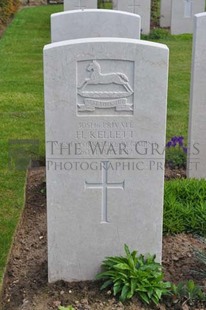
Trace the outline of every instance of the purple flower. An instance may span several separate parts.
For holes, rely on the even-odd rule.
[[[182,136],[175,136],[171,138],[170,141],[167,142],[166,146],[167,148],[179,146],[180,147],[183,149],[184,143],[184,137]],[[184,150],[183,150],[184,152],[186,151]]]
[[[166,145],[166,147],[170,148],[172,146],[172,142],[170,140]]]
[[[178,138],[175,136],[171,138],[171,141],[174,143],[176,143]]]
[[[182,148],[183,144],[184,137],[180,136],[181,137],[178,137],[177,141],[179,145],[180,146],[181,146]]]
[[[186,155],[187,153],[187,147],[183,147],[183,151]]]

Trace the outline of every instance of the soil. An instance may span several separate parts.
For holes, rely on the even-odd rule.
[[[182,179],[186,178],[186,170],[183,168],[172,168],[168,165],[166,165],[165,170],[165,180],[178,179]]]
[[[165,300],[158,306],[147,307],[135,299],[123,305],[117,300],[113,298],[110,291],[100,292],[100,283],[96,282],[89,282],[67,283],[62,281],[52,284],[47,284],[47,251],[46,198],[45,167],[37,167],[29,169],[26,191],[26,204],[23,212],[21,221],[17,230],[4,279],[2,295],[2,310],[47,310],[58,309],[59,305],[71,305],[78,310],[102,310],[116,309],[120,310],[125,309],[131,310],[158,309],[162,310],[167,309],[206,309],[206,305],[188,306],[186,302],[183,306],[179,303],[175,304],[169,299]],[[165,236],[163,239],[163,264],[165,276],[165,280],[175,283],[192,279],[201,286],[205,287],[205,283],[193,270],[200,270],[203,266],[196,260],[193,249],[206,250],[206,243],[200,238],[189,235],[181,234],[176,236]],[[178,177],[184,177],[184,173],[175,171]],[[167,171],[168,179],[173,174]]]

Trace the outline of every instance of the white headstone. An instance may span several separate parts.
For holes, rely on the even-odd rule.
[[[171,25],[171,12],[172,4],[172,0],[161,0],[160,9],[160,26],[163,27],[170,27]]]
[[[113,0],[113,9],[118,10],[125,11],[140,15],[141,19],[141,23],[142,31],[143,34],[149,34],[150,30],[150,24],[151,4],[151,0]]]
[[[193,24],[194,14],[200,13],[205,11],[205,0],[172,0],[172,5],[171,26],[171,34],[193,33]]]
[[[64,0],[64,11],[71,10],[88,9],[96,9],[97,7],[97,1],[99,0]]]
[[[117,11],[109,10],[95,10],[88,10],[68,11],[51,15],[51,32],[52,42],[56,42],[65,40],[74,39],[96,37],[118,37],[127,38],[140,39],[141,21],[140,16],[126,12]]]
[[[112,38],[92,38],[58,42],[46,46],[44,52],[46,139],[48,228],[48,252],[49,282],[62,279],[67,281],[86,280],[94,279],[103,259],[107,256],[124,254],[123,247],[126,243],[131,249],[137,249],[141,254],[149,253],[157,255],[157,260],[161,262],[164,167],[164,157],[165,133],[168,69],[168,48],[164,45],[139,40]]]
[[[194,28],[193,49],[192,72],[191,84],[190,105],[190,116],[189,133],[188,144],[190,149],[188,153],[187,175],[191,178],[206,178],[206,39],[206,13],[203,13],[195,15],[194,23],[195,22]]]

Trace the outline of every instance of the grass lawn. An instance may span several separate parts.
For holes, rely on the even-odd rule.
[[[192,35],[180,35],[178,36],[169,36],[167,39],[155,41],[166,44],[169,47],[170,51],[169,81],[168,96],[168,104],[167,127],[167,141],[173,136],[184,136],[187,142],[188,121],[189,115],[189,107],[190,85],[190,75],[192,55]]]
[[[0,70],[1,74],[0,79],[1,90],[0,95],[0,114],[1,118],[0,127],[0,282],[2,277],[9,249],[11,245],[12,239],[24,202],[24,190],[26,173],[25,170],[17,171],[14,169],[16,158],[11,146],[8,140],[22,139],[37,140],[40,142],[39,155],[44,155],[44,121],[42,55],[42,50],[44,45],[50,42],[50,14],[60,11],[64,8],[60,6],[46,6],[30,8],[26,8],[20,11],[7,29],[0,41]],[[13,159],[13,164],[10,166],[10,155]]]
[[[15,154],[13,157],[13,165],[9,165],[9,155],[12,155],[11,146],[8,142],[10,140],[21,139],[38,140],[40,143],[39,156],[44,156],[44,120],[42,54],[42,50],[44,45],[50,42],[50,14],[64,10],[61,5],[46,6],[29,8],[22,9],[7,29],[0,41],[0,70],[1,74],[0,79],[1,90],[0,95],[0,113],[1,117],[0,128],[0,282],[2,277],[15,229],[24,203],[24,190],[26,173],[25,170],[17,171],[12,168],[15,164]],[[174,135],[180,135],[187,136],[188,109],[191,54],[192,36],[177,36],[158,41],[167,44],[170,49],[170,67],[169,90],[167,134],[168,139]]]

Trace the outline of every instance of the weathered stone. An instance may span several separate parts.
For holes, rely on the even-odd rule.
[[[193,33],[193,25],[194,15],[205,11],[205,0],[172,0],[172,4],[171,25],[171,34],[174,34]]]
[[[95,38],[66,41],[51,44],[45,47],[44,52],[46,139],[48,230],[48,251],[49,281],[63,280],[72,281],[94,279],[105,256],[122,255],[125,243],[133,250],[137,249],[142,254],[149,253],[157,255],[157,260],[161,262],[162,236],[164,165],[164,155],[168,69],[168,48],[164,45],[138,40],[114,38]]]
[[[71,10],[90,9],[96,9],[97,7],[97,0],[64,0],[64,11]]]
[[[170,27],[171,25],[171,16],[172,4],[172,0],[161,0],[160,7],[160,26],[163,27]]]
[[[205,137],[206,127],[206,107],[205,103],[206,97],[206,42],[205,38],[206,36],[206,13],[203,13],[195,15],[194,23],[193,53],[192,68],[191,89],[190,102],[190,113],[189,136],[188,143],[189,147],[188,152],[187,175],[191,178],[206,178],[206,141]]]
[[[74,39],[96,37],[119,37],[126,38],[139,39],[140,37],[141,23],[139,15],[124,12],[108,10],[87,10],[85,11],[68,11],[51,15],[51,32],[52,42],[56,42],[65,40]]]
[[[151,0],[113,0],[113,9],[118,10],[125,11],[140,15],[141,19],[141,23],[142,33],[145,34],[149,34],[150,30],[150,24],[151,4]]]

